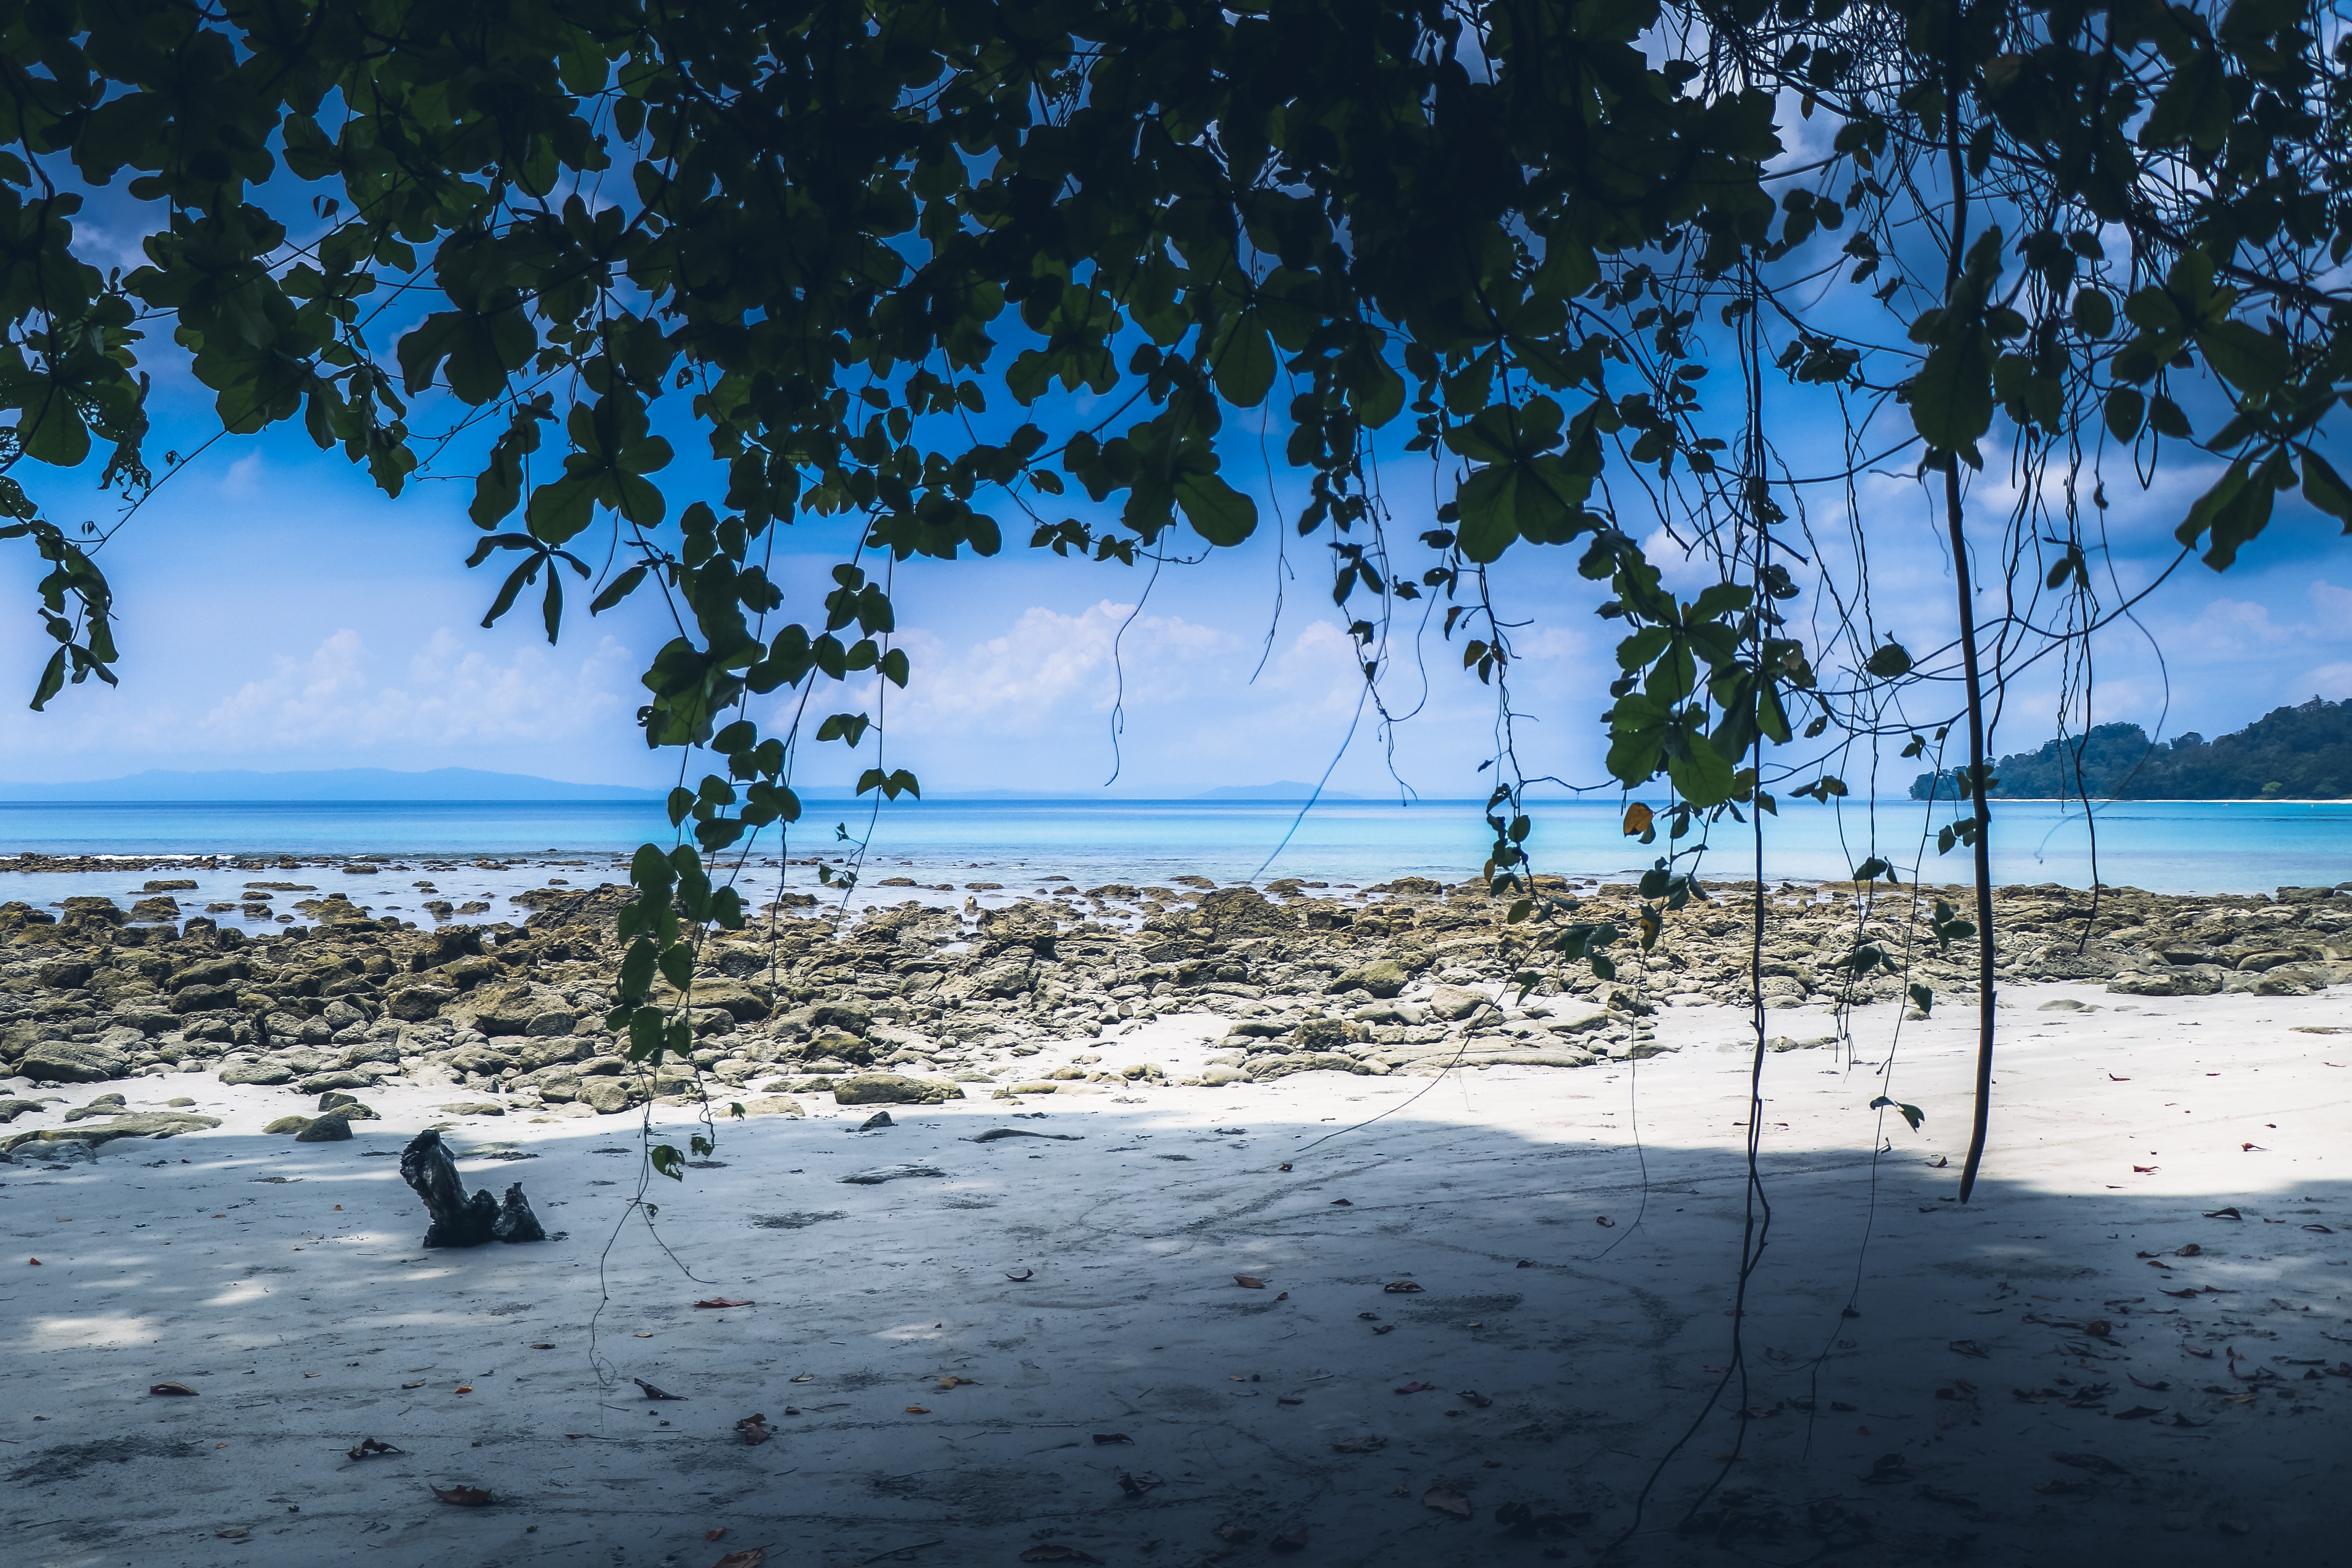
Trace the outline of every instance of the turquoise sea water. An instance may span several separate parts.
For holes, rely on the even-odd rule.
[[[1476,872],[1489,840],[1476,802],[1323,802],[1306,811],[1283,801],[942,801],[887,804],[813,801],[782,852],[793,858],[849,859],[865,839],[868,881],[893,874],[970,880],[1064,874],[1081,881],[1158,881],[1186,871],[1224,881],[1257,876],[1368,883],[1410,873],[1455,879]],[[0,851],[7,854],[377,856],[424,858],[608,856],[669,834],[664,814],[652,803],[362,803],[0,804]],[[2172,892],[2243,892],[2352,880],[2352,803],[2148,802],[2107,805],[2097,810],[2097,880]],[[1834,809],[1800,802],[1764,822],[1763,868],[1771,879],[1838,879],[1873,853],[1937,883],[1967,878],[1967,852],[1935,855],[1932,827],[1954,815],[1949,805],[1846,801]],[[2087,886],[2093,879],[2092,837],[2079,806],[2019,801],[1997,805],[1993,860],[1997,880]],[[1537,805],[1531,847],[1540,870],[1608,879],[1642,868],[1667,845],[1643,847],[1622,837],[1614,804],[1562,802]],[[1703,874],[1727,879],[1750,875],[1756,851],[1751,827],[1724,822],[1713,830]],[[755,861],[779,857],[772,838],[756,847]]]

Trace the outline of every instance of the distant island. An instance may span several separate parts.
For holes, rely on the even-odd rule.
[[[269,773],[237,770],[205,772],[152,770],[110,780],[39,784],[0,784],[0,801],[65,803],[173,803],[581,801],[646,801],[661,799],[660,791],[627,786],[568,783],[527,775],[460,768],[405,772],[372,767],[318,771]]]
[[[2335,799],[2352,795],[2352,700],[2331,703],[2315,697],[2305,704],[2277,709],[2243,729],[2209,741],[2192,731],[2168,742],[2153,742],[2138,724],[2123,722],[2095,726],[2082,736],[2051,741],[2036,751],[2002,756],[1995,765],[1992,795],[2007,798],[2215,799]],[[1914,800],[1958,799],[1967,793],[1964,769],[1919,774],[1908,791]]]

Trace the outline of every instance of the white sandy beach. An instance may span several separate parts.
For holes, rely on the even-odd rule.
[[[1583,1562],[1626,1529],[1648,1473],[1687,1426],[1706,1417],[1658,1481],[1622,1562],[2346,1563],[2340,1505],[2352,1467],[2352,1032],[2340,995],[2129,998],[2079,984],[2006,992],[1993,1142],[1975,1204],[1953,1203],[1968,1121],[1974,1020],[1963,1010],[1906,1025],[1891,1080],[1876,1078],[1895,1010],[1855,1013],[1856,1057],[1819,1047],[1767,1058],[1763,1173],[1772,1227],[1749,1293],[1743,1365],[1706,1415],[1730,1352],[1743,1194],[1746,1016],[1730,1009],[1671,1008],[1656,1023],[1675,1055],[1576,1071],[1497,1068],[1425,1079],[1305,1072],[1265,1085],[1159,1089],[894,1110],[896,1128],[859,1134],[867,1107],[725,1124],[713,1163],[650,1184],[661,1242],[625,1214],[642,1169],[636,1117],[461,1119],[453,1143],[530,1158],[465,1162],[472,1185],[522,1182],[555,1242],[423,1253],[423,1213],[389,1158],[454,1092],[384,1085],[353,1142],[299,1145],[260,1129],[309,1101],[195,1072],[62,1091],[192,1096],[222,1127],[167,1141],[122,1140],[65,1169],[2,1165],[9,1560],[28,1565],[676,1563],[698,1568],[743,1547],[806,1568],[1053,1561],[1192,1564],[1281,1554],[1328,1564]],[[1192,1068],[1224,1019],[1175,1015],[1094,1043],[1107,1059]],[[856,1186],[844,1174],[910,1163],[944,1173]],[[1867,1105],[1881,1091],[1925,1109],[1920,1132]],[[1774,1034],[1828,1035],[1819,1007],[1775,1016]],[[488,1489],[489,1507],[445,1506],[429,1487]],[[1696,1531],[1676,1533],[1700,1486],[1723,1474]],[[656,1106],[656,1131],[684,1142],[685,1113]],[[751,1447],[734,1426],[757,1413],[777,1435]],[[371,1436],[402,1451],[355,1462],[345,1452]],[[1066,1136],[967,1141],[993,1127]]]

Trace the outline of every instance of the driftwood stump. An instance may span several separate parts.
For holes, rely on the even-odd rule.
[[[430,1222],[422,1245],[427,1248],[473,1247],[495,1240],[512,1243],[544,1240],[545,1235],[518,1182],[510,1185],[502,1204],[484,1189],[467,1196],[452,1154],[436,1131],[427,1130],[413,1140],[401,1155],[400,1173],[425,1204]]]

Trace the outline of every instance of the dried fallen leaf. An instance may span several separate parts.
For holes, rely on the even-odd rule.
[[[2301,1226],[2304,1230],[2324,1234],[2335,1234],[2332,1228],[2322,1224],[2311,1223]]]
[[[2213,1351],[2209,1347],[2183,1344],[2180,1348],[2187,1353],[2203,1359],[2212,1359]]]
[[[2136,1173],[2157,1173],[2158,1167],[2151,1166],[2142,1166],[2135,1164],[2131,1167]]]
[[[670,1394],[642,1379],[633,1379],[644,1393],[645,1397],[649,1400],[679,1400],[685,1397]]]
[[[1422,1292],[1424,1287],[1411,1279],[1402,1279],[1387,1283],[1383,1288],[1383,1293],[1406,1294]]]
[[[1474,1390],[1461,1390],[1457,1396],[1475,1407],[1483,1408],[1490,1406],[1494,1402],[1492,1398]]]
[[[1441,1487],[1433,1487],[1423,1493],[1421,1500],[1423,1506],[1465,1521],[1472,1518],[1472,1506],[1467,1499],[1457,1493]]]
[[[1116,1478],[1123,1494],[1129,1497],[1139,1497],[1167,1483],[1157,1478],[1139,1479],[1123,1469]]]
[[[2136,1405],[2130,1409],[2114,1414],[2114,1420],[2130,1420],[2144,1419],[2163,1414],[2163,1408],[2140,1405]]]
[[[950,1390],[961,1386],[976,1386],[976,1381],[953,1374],[948,1374],[938,1377],[938,1386],[942,1390]]]
[[[1606,1215],[1601,1216],[1596,1216],[1595,1224],[1603,1228],[1614,1228],[1616,1223]]]
[[[1034,1269],[1024,1269],[1017,1273],[1006,1272],[1005,1277],[1008,1280],[1014,1282],[1026,1282],[1034,1279]]]
[[[748,1306],[753,1304],[751,1300],[720,1297],[715,1297],[710,1299],[697,1300],[693,1305],[698,1309],[724,1309]]]
[[[1130,1445],[1134,1441],[1129,1435],[1122,1433],[1097,1433],[1091,1435],[1092,1441],[1096,1446]]]
[[[1978,1342],[1971,1339],[1951,1341],[1948,1348],[1965,1356],[1977,1359],[1989,1359],[1990,1352]]]
[[[528,1347],[536,1350],[551,1350],[559,1347],[551,1342],[533,1342]]]
[[[2056,1462],[2093,1473],[2122,1476],[2129,1473],[2122,1466],[2099,1455],[2085,1452],[2074,1454],[2056,1454],[2052,1457]]]
[[[705,1538],[706,1542],[717,1542],[723,1539],[727,1532],[726,1526],[706,1531]]]
[[[2233,1220],[2242,1220],[2242,1215],[2234,1205],[2216,1210],[2204,1213],[2203,1217],[2213,1218],[2226,1218]]]
[[[163,1382],[151,1385],[149,1390],[150,1395],[176,1396],[196,1396],[197,1391],[183,1384],[175,1382]]]
[[[1272,1537],[1268,1542],[1271,1552],[1279,1554],[1294,1553],[1305,1550],[1308,1542],[1307,1531],[1303,1527],[1289,1532]]]
[[[397,1454],[404,1452],[396,1447],[368,1436],[348,1451],[348,1457],[354,1461],[388,1454]]]
[[[714,1568],[761,1568],[766,1561],[764,1546],[742,1549],[726,1553],[714,1564]]]
[[[2242,1142],[2242,1152],[2267,1152],[2264,1147],[2250,1142]]]
[[[1388,1334],[1394,1331],[1398,1325],[1392,1324],[1381,1324],[1374,1328],[1373,1331],[1376,1336]]]
[[[1279,1164],[1277,1168],[1281,1173],[1289,1173],[1293,1170],[1292,1163],[1286,1162]]]
[[[1328,1206],[1353,1206],[1351,1200],[1343,1197],[1339,1199],[1332,1200]]]
[[[755,1446],[764,1443],[774,1435],[766,1426],[764,1415],[757,1414],[736,1421],[733,1430],[746,1445]]]
[[[1393,1392],[1399,1394],[1409,1394],[1435,1390],[1435,1385],[1423,1381],[1415,1381],[1395,1388]]]
[[[2194,1258],[2201,1255],[2202,1249],[2200,1244],[2192,1242],[2174,1250],[2172,1256],[2179,1258]]]
[[[1386,1446],[1386,1438],[1375,1435],[1363,1437],[1332,1444],[1332,1451],[1340,1454],[1367,1454],[1378,1451]]]
[[[475,1391],[472,1384],[463,1384],[456,1386],[454,1393],[461,1394],[469,1394]]]
[[[1907,1459],[1899,1453],[1884,1454],[1874,1461],[1871,1471],[1859,1479],[1867,1483],[1875,1484],[1885,1484],[1907,1479]]]
[[[496,1500],[490,1490],[469,1486],[460,1485],[446,1489],[435,1486],[429,1488],[436,1498],[445,1504],[465,1507],[480,1507],[491,1505]]]
[[[2084,1324],[2083,1331],[2092,1337],[2104,1338],[2110,1336],[2113,1331],[2113,1324],[2104,1318],[2092,1320]]]
[[[400,1385],[403,1390],[411,1390],[421,1388],[425,1384],[421,1381],[406,1383]]]
[[[1102,1561],[1076,1548],[1059,1542],[1043,1542],[1026,1549],[1021,1553],[1019,1561],[1024,1563],[1074,1563],[1087,1564],[1097,1563]]]
[[[1262,1289],[1265,1288],[1265,1280],[1257,1277],[1235,1274],[1233,1278],[1239,1287],[1249,1289]]]
[[[787,1381],[793,1384],[803,1384],[814,1381],[814,1374],[799,1374]]]
[[[905,1407],[905,1414],[930,1414],[929,1408],[919,1405],[911,1405]]]

